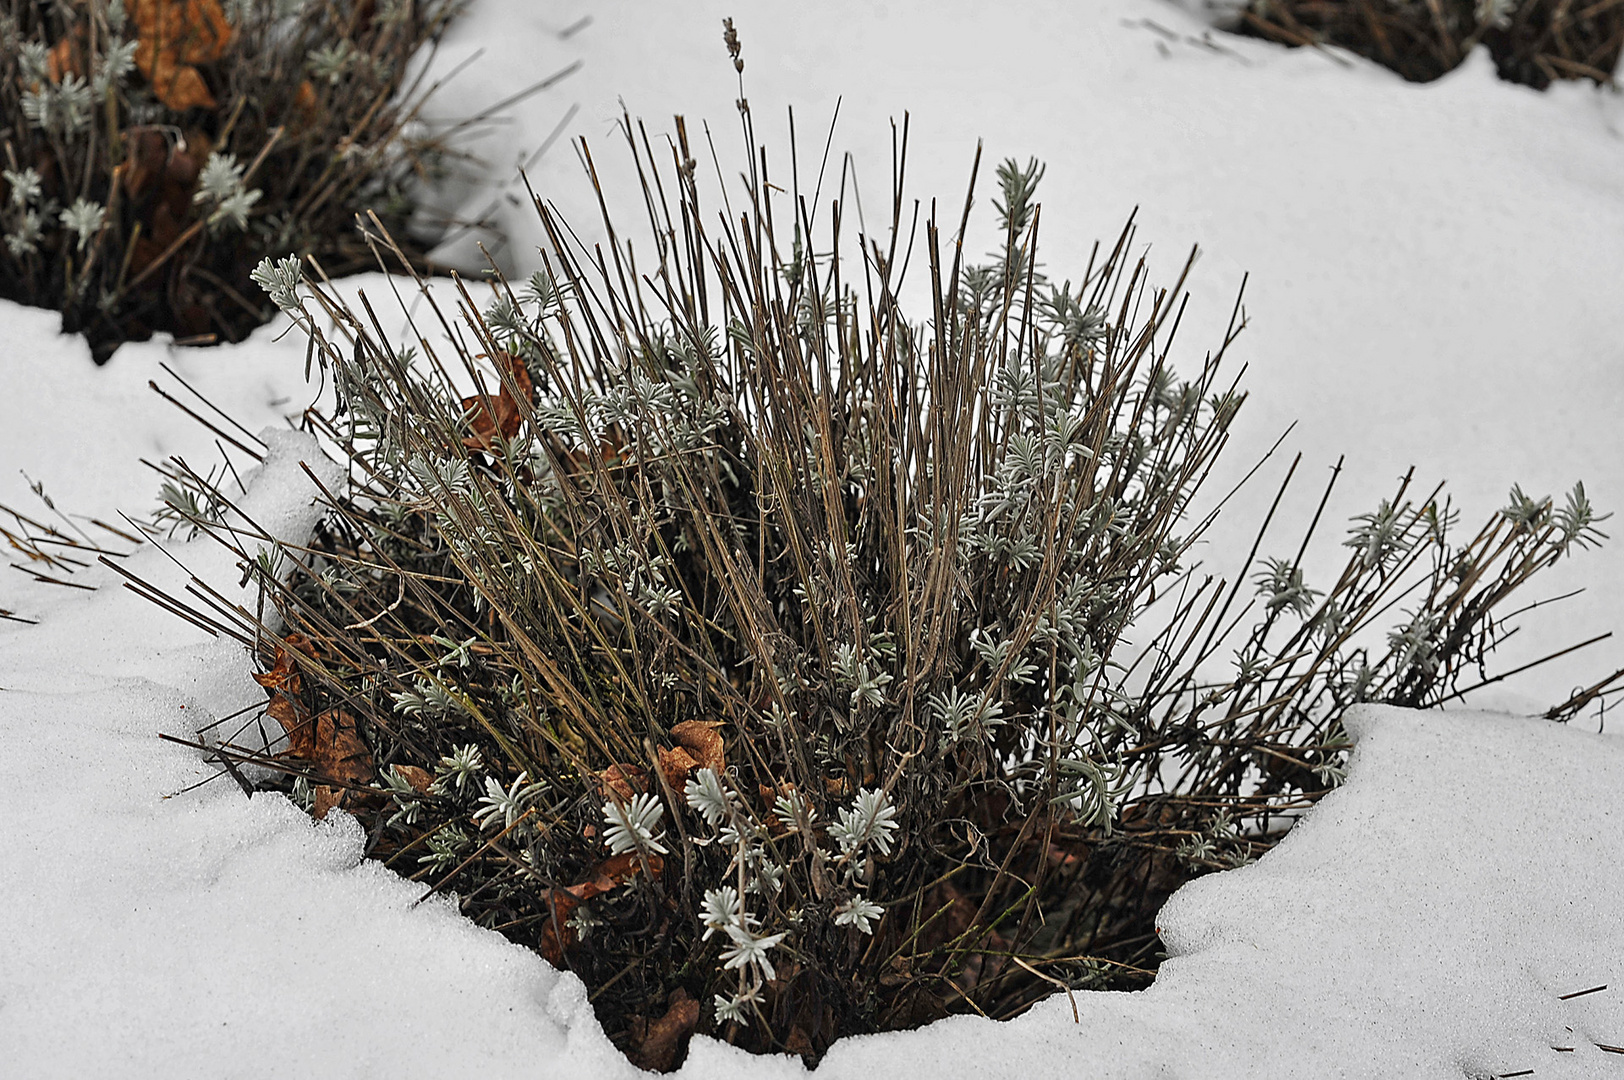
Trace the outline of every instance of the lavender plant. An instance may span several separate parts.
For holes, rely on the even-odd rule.
[[[1182,282],[1154,291],[1128,228],[1072,281],[1056,285],[1037,269],[1040,164],[997,168],[999,243],[983,262],[967,258],[968,206],[952,233],[912,223],[899,185],[886,231],[853,236],[842,199],[820,208],[794,171],[775,185],[741,97],[749,157],[739,212],[710,227],[680,117],[662,169],[642,125],[624,125],[646,198],[648,238],[634,247],[606,210],[607,246],[590,252],[540,199],[544,267],[517,291],[498,273],[476,293],[458,283],[457,344],[398,347],[296,266],[265,261],[255,276],[297,322],[337,391],[337,409],[307,421],[352,468],[308,547],[284,550],[282,571],[245,559],[285,626],[248,619],[290,728],[351,716],[380,779],[350,785],[374,855],[458,895],[464,912],[581,974],[609,1034],[641,1065],[671,1067],[677,1037],[697,1029],[749,1048],[820,1056],[839,1035],[913,1026],[957,1010],[1012,1017],[1059,985],[1141,987],[1157,965],[1156,909],[1186,879],[1258,857],[1342,775],[1345,709],[1365,700],[1429,706],[1458,693],[1495,645],[1495,609],[1550,561],[1599,540],[1599,517],[1577,487],[1562,510],[1521,495],[1463,547],[1441,494],[1396,497],[1353,522],[1342,578],[1316,590],[1300,570],[1318,515],[1294,558],[1264,558],[1227,585],[1188,562],[1208,519],[1187,516],[1244,398],[1219,372],[1242,319],[1188,379],[1170,364]],[[897,299],[912,267],[924,266],[932,317],[910,322]],[[232,743],[216,751],[310,778],[310,766]],[[1567,716],[1608,691],[1605,679],[1552,713]],[[1410,605],[1385,637],[1383,620],[1399,599]]]
[[[408,67],[414,56],[440,36],[464,0],[188,0],[153,0],[129,7],[121,0],[42,4],[27,0],[0,0],[0,297],[62,310],[66,331],[85,333],[99,362],[122,343],[164,329],[188,341],[238,340],[276,311],[257,297],[248,275],[262,256],[314,255],[335,272],[357,269],[371,257],[351,224],[356,213],[370,208],[406,239],[416,185],[443,173],[454,158],[442,141],[411,126],[425,96]]]

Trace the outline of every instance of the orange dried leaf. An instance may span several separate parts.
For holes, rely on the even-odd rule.
[[[643,861],[634,853],[626,853],[606,860],[595,867],[587,880],[564,889],[549,890],[542,895],[552,914],[543,926],[540,936],[540,952],[556,968],[564,965],[564,950],[579,944],[574,930],[565,924],[580,904],[621,886],[643,870]],[[648,855],[647,860],[648,870],[656,877],[663,873],[664,861],[658,855]]]
[[[296,89],[293,104],[294,112],[304,127],[314,127],[319,116],[317,91],[309,80],[302,80]]]
[[[434,777],[428,771],[418,767],[409,765],[393,765],[393,770],[419,794],[427,794]]]
[[[332,807],[344,805],[353,792],[350,785],[369,785],[376,777],[372,754],[359,734],[357,721],[351,714],[335,709],[321,713],[311,721],[299,716],[297,707],[290,697],[279,693],[267,707],[267,714],[278,720],[288,733],[289,745],[279,756],[311,762],[313,772],[323,779],[338,781],[338,784],[319,784],[314,793],[313,817],[323,818]]]
[[[565,924],[583,900],[566,890],[548,890],[543,896],[543,901],[549,905],[550,918],[544,921],[540,935],[539,950],[544,958],[556,968],[564,968],[564,949],[577,944],[574,930]]]
[[[629,802],[637,795],[647,791],[647,774],[645,770],[633,765],[616,763],[595,775],[602,795],[606,800],[613,795],[623,802]]]
[[[266,715],[278,721],[284,732],[289,737],[289,749],[285,752],[288,756],[301,757],[309,757],[308,753],[294,752],[306,748],[310,738],[309,725],[301,722],[294,699],[283,693],[277,693],[266,706]]]
[[[371,753],[359,735],[357,721],[351,714],[335,709],[324,712],[317,718],[315,741],[315,761],[324,776],[354,784],[369,784],[375,779],[375,770]]]
[[[162,104],[178,112],[195,107],[213,108],[217,103],[194,65],[214,63],[222,57],[231,40],[233,32],[217,0],[132,0],[128,10],[137,32],[136,63]]]
[[[516,435],[524,417],[517,399],[510,391],[508,382],[504,380],[495,395],[478,395],[461,400],[472,434],[463,439],[463,445],[470,450],[490,451],[494,448],[497,438],[510,439]],[[522,360],[506,352],[497,352],[495,362],[528,401],[533,391],[533,385]]]
[[[691,1035],[698,1021],[700,1010],[699,1004],[679,986],[668,998],[669,1006],[665,1014],[654,1022],[640,1017],[631,1020],[630,1031],[635,1047],[628,1056],[634,1065],[649,1071],[664,1072],[671,1070],[679,1051]]]
[[[253,677],[261,686],[276,692],[298,693],[301,688],[300,680],[293,658],[294,650],[301,652],[313,659],[318,656],[313,645],[305,636],[295,633],[286,636],[275,648],[274,660],[270,670],[263,673],[255,673]]]
[[[53,82],[60,83],[65,75],[72,74],[82,79],[85,76],[83,50],[76,36],[67,36],[58,41],[48,54],[47,63],[47,77]]]
[[[678,747],[671,749],[661,748],[658,752],[660,768],[667,784],[674,791],[681,792],[691,772],[700,767],[699,762],[684,748]]]
[[[688,721],[675,725],[671,730],[671,736],[690,753],[700,766],[721,774],[725,769],[724,743],[716,724],[699,721]]]
[[[588,880],[571,887],[569,891],[585,901],[619,887],[642,871],[644,859],[633,851],[609,858],[593,869],[592,875]],[[659,855],[651,854],[646,856],[649,872],[656,877],[663,873],[664,861]]]

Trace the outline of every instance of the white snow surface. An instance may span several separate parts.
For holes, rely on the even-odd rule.
[[[1347,513],[1366,509],[1410,463],[1428,480],[1448,477],[1471,518],[1488,514],[1513,479],[1544,492],[1582,478],[1602,510],[1623,506],[1624,309],[1615,298],[1624,259],[1624,111],[1616,94],[1563,85],[1544,95],[1496,82],[1482,55],[1436,85],[1413,87],[1370,65],[1229,38],[1213,51],[1194,16],[1153,0],[1023,3],[631,4],[479,0],[437,63],[489,51],[441,100],[442,115],[464,114],[577,59],[581,70],[525,104],[485,149],[498,184],[579,103],[565,133],[585,133],[611,182],[617,95],[659,131],[672,111],[709,119],[724,157],[733,145],[735,83],[719,42],[719,17],[734,14],[745,46],[747,87],[762,137],[787,103],[796,104],[803,162],[816,156],[835,94],[847,94],[835,145],[853,148],[871,208],[884,205],[891,117],[911,109],[910,190],[958,208],[977,136],[992,163],[1004,156],[1045,158],[1045,261],[1062,278],[1133,208],[1167,279],[1191,242],[1204,246],[1183,342],[1192,355],[1215,343],[1244,267],[1252,326],[1237,344],[1253,393],[1232,468],[1301,418],[1288,446],[1315,470],[1348,453]],[[602,1036],[579,981],[466,920],[360,854],[361,835],[347,815],[317,825],[279,796],[247,796],[211,771],[195,750],[169,742],[262,698],[243,650],[163,613],[93,566],[74,578],[103,586],[93,593],[40,585],[13,571],[0,584],[0,605],[40,624],[0,623],[0,817],[13,841],[0,872],[0,1074],[33,1077],[347,1076],[610,1077],[635,1073]],[[1357,742],[1347,782],[1258,864],[1197,880],[1169,901],[1159,923],[1171,956],[1148,991],[1076,994],[1079,1024],[1062,994],[1006,1025],[970,1017],[836,1044],[819,1076],[1400,1077],[1619,1076],[1624,1026],[1624,746],[1602,734],[1506,715],[1365,708],[1350,721]],[[162,361],[271,445],[263,467],[237,455],[247,515],[276,535],[298,539],[313,521],[306,463],[331,482],[310,440],[281,429],[316,393],[303,383],[304,344],[281,323],[232,348],[181,351],[162,341],[124,347],[104,369],[46,313],[0,306],[0,501],[44,518],[21,470],[67,511],[101,517],[150,510],[157,479],[137,458],[209,460],[215,438],[146,389],[148,378],[185,398]],[[1624,560],[1610,548],[1569,562],[1591,591],[1526,640],[1550,648],[1614,625],[1624,594]],[[798,1061],[752,1058],[700,1037],[681,1073],[696,1078],[799,1075]],[[592,210],[562,139],[530,172],[541,193],[582,222]],[[203,541],[165,548],[228,597],[242,576],[220,549]],[[1527,691],[1539,700],[1621,660],[1611,643]],[[171,590],[188,579],[165,552],[148,546],[122,564]],[[523,209],[499,203],[517,268],[533,240]],[[1213,555],[1240,558],[1249,539],[1216,538]],[[346,285],[391,303],[378,276]],[[1267,492],[1245,496],[1233,516],[1250,517]]]

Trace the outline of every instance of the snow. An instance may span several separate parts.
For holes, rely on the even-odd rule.
[[[733,151],[736,86],[720,45],[720,17],[736,15],[757,132],[788,163],[779,117],[794,102],[803,165],[816,156],[836,94],[846,93],[835,146],[851,148],[877,217],[890,164],[890,118],[910,109],[909,189],[957,212],[977,137],[987,140],[980,206],[989,202],[990,165],[1005,156],[1044,158],[1044,244],[1051,273],[1081,266],[1095,237],[1113,237],[1134,205],[1161,281],[1196,241],[1205,249],[1181,337],[1186,356],[1215,344],[1244,269],[1251,326],[1236,346],[1253,392],[1229,465],[1239,471],[1297,419],[1286,445],[1312,475],[1348,454],[1340,516],[1368,508],[1412,462],[1426,482],[1447,477],[1471,520],[1500,505],[1509,482],[1557,492],[1581,478],[1602,510],[1624,507],[1620,277],[1624,264],[1623,110],[1618,95],[1567,85],[1543,95],[1497,82],[1481,54],[1440,83],[1417,88],[1367,64],[1231,38],[1204,45],[1202,22],[1155,0],[1007,4],[838,2],[801,8],[479,0],[437,62],[449,67],[478,45],[489,50],[440,100],[441,115],[462,115],[579,59],[580,70],[525,103],[483,148],[498,185],[578,106],[564,131],[587,134],[613,192],[625,192],[613,129],[620,97],[657,132],[672,111],[710,119],[723,160]],[[460,918],[447,904],[360,857],[361,837],[347,816],[317,825],[279,796],[246,797],[226,778],[180,793],[212,774],[195,750],[170,742],[263,697],[241,648],[164,614],[92,566],[93,593],[41,585],[10,571],[0,605],[40,624],[0,623],[0,815],[12,839],[0,881],[0,1045],[16,1076],[257,1076],[317,1070],[330,1075],[632,1076],[595,1024],[580,981]],[[1146,992],[1076,994],[1079,1024],[1062,994],[1007,1025],[971,1017],[836,1045],[819,1075],[1394,1076],[1614,1076],[1624,1060],[1596,1046],[1624,1044],[1624,745],[1585,726],[1469,712],[1416,714],[1372,707],[1357,714],[1351,777],[1259,864],[1195,881],[1171,899],[1160,919],[1170,958]],[[317,393],[303,384],[304,343],[275,324],[233,349],[175,349],[164,341],[128,346],[101,370],[49,314],[4,305],[0,322],[7,391],[0,399],[0,502],[43,518],[22,470],[64,510],[103,518],[149,510],[158,478],[137,459],[215,460],[214,437],[146,389],[149,378],[197,407],[163,362],[270,445],[263,467],[234,452],[251,518],[289,539],[310,526],[312,444],[282,429]],[[1612,628],[1624,599],[1624,557],[1607,547],[1555,571],[1591,591],[1525,632],[1520,657]],[[799,1076],[803,1067],[696,1038],[684,1076]],[[538,190],[584,227],[595,211],[562,139],[530,171]],[[1540,670],[1522,692],[1541,700],[1624,660],[1611,641],[1568,665]],[[167,543],[196,576],[231,596],[241,576],[217,547]],[[122,565],[169,590],[188,579],[163,551],[147,547]],[[537,237],[526,210],[495,196],[520,269]],[[1210,557],[1229,570],[1251,537],[1217,535]],[[384,279],[369,275],[345,287],[391,305]],[[1244,522],[1273,491],[1262,483],[1232,510]],[[1283,519],[1304,522],[1318,491],[1308,483]],[[476,212],[493,201],[489,189],[463,196]]]

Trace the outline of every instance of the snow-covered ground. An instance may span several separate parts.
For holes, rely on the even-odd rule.
[[[709,120],[725,167],[736,158],[736,84],[719,40],[722,15],[736,18],[757,132],[787,166],[784,106],[795,105],[802,170],[815,166],[837,95],[844,95],[834,146],[850,150],[874,217],[889,187],[891,118],[910,112],[909,191],[957,213],[978,137],[987,145],[979,204],[990,219],[990,164],[1007,156],[1045,159],[1043,242],[1050,274],[1077,276],[1095,238],[1112,238],[1134,206],[1159,279],[1170,282],[1191,243],[1204,248],[1181,338],[1189,363],[1216,343],[1244,270],[1251,326],[1236,347],[1253,393],[1229,461],[1235,476],[1296,419],[1287,447],[1313,476],[1347,454],[1339,517],[1369,508],[1411,463],[1423,481],[1447,478],[1469,520],[1489,514],[1514,480],[1541,494],[1582,479],[1600,509],[1624,508],[1624,305],[1624,98],[1575,84],[1541,94],[1496,82],[1483,56],[1437,84],[1415,87],[1365,63],[1213,35],[1180,8],[1151,0],[744,5],[478,0],[438,64],[487,51],[440,99],[441,115],[462,115],[579,60],[580,70],[522,104],[482,147],[494,186],[560,131],[529,172],[538,191],[583,226],[596,214],[566,137],[584,133],[613,190],[627,190],[615,122],[620,98],[658,134],[672,112]],[[44,586],[8,570],[0,605],[41,625],[0,622],[0,816],[13,840],[0,872],[0,1072],[21,1076],[258,1076],[316,1070],[329,1075],[616,1076],[634,1071],[605,1042],[576,979],[471,924],[359,856],[353,823],[313,824],[279,796],[247,799],[226,779],[165,799],[210,774],[194,752],[162,741],[263,698],[244,656],[111,584],[95,593]],[[1161,918],[1171,958],[1147,992],[1076,995],[1081,1024],[1062,995],[1006,1025],[969,1018],[837,1045],[819,1074],[981,1076],[1618,1076],[1623,1064],[1624,1004],[1624,746],[1593,729],[1463,712],[1421,715],[1374,709],[1362,713],[1350,780],[1260,864],[1203,879],[1177,894]],[[39,480],[60,509],[118,523],[114,509],[148,510],[158,478],[137,459],[217,457],[211,436],[145,388],[149,378],[185,398],[165,364],[250,428],[278,427],[307,403],[301,342],[270,327],[236,349],[174,350],[161,341],[127,347],[98,371],[82,342],[57,336],[53,314],[0,307],[0,502],[45,517],[27,483]],[[1610,547],[1560,566],[1546,588],[1591,587],[1522,635],[1522,657],[1615,627],[1624,601],[1624,554]],[[308,444],[284,434],[256,475],[238,455],[255,517],[291,536],[306,526]],[[502,257],[523,268],[537,232],[513,185],[449,197],[464,216],[491,206],[514,239]],[[1624,665],[1624,647],[1609,641],[1574,662],[1536,671],[1521,692],[1542,705],[1591,674]],[[751,1059],[699,1038],[683,1073],[696,1077],[798,1074],[796,1061]],[[1212,546],[1218,568],[1233,573],[1268,482],[1241,497]],[[224,592],[239,579],[218,553],[196,544],[171,549]],[[127,561],[134,573],[179,587],[184,577],[151,547]],[[1319,491],[1313,480],[1281,517],[1301,527]],[[1283,526],[1276,551],[1294,551],[1296,534]]]

